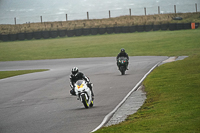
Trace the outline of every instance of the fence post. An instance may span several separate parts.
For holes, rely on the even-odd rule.
[[[176,5],[174,5],[174,11],[176,15]]]
[[[40,16],[41,22],[42,24],[42,16]]]
[[[16,16],[14,19],[15,24],[16,26]]]
[[[158,6],[158,14],[160,14],[160,6]]]
[[[196,12],[197,14],[197,3],[195,3]]]
[[[131,9],[129,9],[130,17],[131,15]]]
[[[66,22],[68,18],[67,17],[67,13],[66,16]]]
[[[145,17],[146,15],[146,7],[144,7]]]
[[[89,13],[87,11],[87,18],[89,21]]]
[[[109,18],[111,18],[111,14],[109,9]]]

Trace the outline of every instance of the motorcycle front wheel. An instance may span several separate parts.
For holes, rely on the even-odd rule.
[[[85,108],[89,108],[89,105],[87,100],[85,96],[86,95],[81,95],[82,101],[83,104]]]
[[[124,75],[125,73],[125,68],[126,67],[122,66],[120,68],[121,75]]]

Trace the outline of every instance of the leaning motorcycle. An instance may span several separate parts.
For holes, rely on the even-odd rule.
[[[126,70],[127,70],[128,63],[128,59],[125,57],[119,57],[117,61],[117,65],[119,69],[119,70],[121,73],[121,75],[124,75]]]
[[[93,107],[93,103],[91,90],[90,89],[87,85],[86,81],[84,80],[78,80],[75,84],[75,90],[74,88],[77,98],[77,100],[80,100],[83,104],[85,108]]]

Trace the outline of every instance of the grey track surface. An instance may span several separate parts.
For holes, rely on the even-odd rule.
[[[146,92],[143,90],[145,89],[143,85],[141,85],[137,87],[135,92],[134,90],[127,98],[119,108],[115,111],[113,115],[108,121],[105,126],[109,126],[117,124],[124,121],[128,116],[129,115],[134,114],[143,104],[146,98]],[[159,66],[163,64],[179,60],[182,60],[188,57],[189,56],[180,56],[178,57],[169,57],[168,59],[161,62],[157,65]]]
[[[56,60],[21,61],[7,62],[0,62],[0,71],[9,70],[45,69],[50,69],[50,71],[22,75],[0,80],[0,132],[5,133],[13,133],[11,132],[20,133],[53,133],[57,132],[62,133],[75,133],[79,132],[86,133],[90,132],[94,129],[101,123],[105,116],[115,108],[137,83],[155,64],[168,58],[165,56],[138,56],[134,57],[130,57],[130,65],[126,75],[121,76],[116,66],[115,57],[97,58],[60,59]],[[93,108],[85,109],[79,100],[78,102],[75,97],[69,95],[69,77],[72,66],[76,66],[89,77],[94,85],[95,100]]]

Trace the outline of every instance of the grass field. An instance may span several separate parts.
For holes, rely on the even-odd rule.
[[[162,132],[191,133],[200,133],[200,104],[199,106],[200,97],[200,29],[195,30],[165,31],[148,32],[125,34],[99,35],[95,36],[85,36],[69,38],[62,38],[43,40],[20,41],[10,42],[0,42],[0,61],[25,60],[47,59],[91,57],[97,57],[116,56],[122,47],[125,48],[130,56],[147,55],[179,56],[184,55],[190,56],[183,60],[165,64],[157,68],[147,77],[143,83],[145,87],[145,91],[147,92],[147,98],[143,106],[138,111],[138,112],[128,117],[126,121],[114,126],[105,127],[97,131],[97,133],[130,133],[134,132],[141,133],[147,132],[152,133]],[[1,71],[0,75],[2,75]]]
[[[41,69],[37,70],[25,70],[11,71],[0,71],[0,79],[11,77],[19,75],[23,75],[24,74],[38,72],[47,71],[47,69]]]
[[[200,44],[199,46],[200,38],[200,28],[195,30],[166,31],[146,32],[138,33],[116,34],[89,36],[85,36],[69,38],[68,37],[64,38],[49,39],[45,40],[18,41],[12,42],[0,42],[0,61],[5,61],[28,60],[50,59],[71,58],[94,57],[101,57],[116,56],[118,52],[119,52],[121,48],[125,48],[130,56],[138,56],[142,55],[143,56],[156,55],[160,56],[162,55],[166,56],[170,56],[191,55],[200,51]]]

